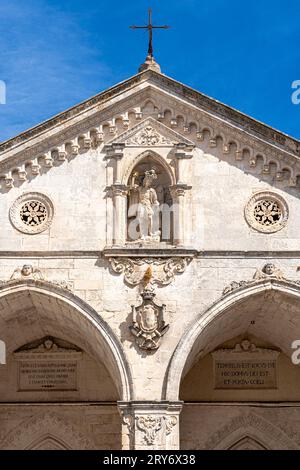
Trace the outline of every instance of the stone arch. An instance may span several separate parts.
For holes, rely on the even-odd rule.
[[[250,308],[249,314],[241,313],[241,307],[247,305],[253,306],[259,300],[260,310],[267,301],[272,301],[274,305],[279,301],[290,302],[291,308],[284,308],[284,315],[280,314],[279,309],[275,310],[276,316],[276,322],[270,320],[268,314],[260,315],[260,324],[252,327],[259,332],[261,324],[265,326],[269,336],[269,341],[281,349],[287,355],[291,353],[292,338],[300,338],[300,316],[298,312],[300,303],[300,285],[286,280],[265,279],[250,285],[239,288],[217,301],[203,313],[197,316],[179,342],[173,354],[166,374],[163,398],[169,400],[178,400],[181,380],[200,357],[210,352],[221,343],[230,339],[234,336],[244,333],[243,327],[249,324],[249,318],[252,313]],[[227,338],[219,341],[217,331],[226,334],[225,325],[227,329]],[[289,322],[287,317],[293,315],[293,322]],[[298,308],[291,307],[295,300]],[[239,332],[236,325],[239,324]],[[285,330],[285,336],[282,335]]]
[[[84,434],[80,431],[79,426],[73,423],[70,419],[64,418],[53,412],[43,412],[25,420],[10,432],[0,443],[1,450],[18,450],[22,449],[26,450],[41,449],[46,445],[52,445],[57,449],[89,450],[95,449],[95,445],[91,436],[86,432]]]
[[[127,185],[130,176],[135,167],[145,159],[145,158],[150,157],[153,161],[162,166],[168,176],[170,180],[170,185],[175,185],[176,183],[175,177],[174,173],[168,164],[163,157],[156,152],[152,150],[146,150],[138,155],[132,160],[131,160],[129,165],[126,166],[123,173],[122,180],[122,184]]]
[[[207,441],[205,445],[205,449],[210,450],[239,450],[246,449],[245,445],[249,444],[254,447],[250,447],[251,450],[293,450],[297,449],[297,445],[293,442],[292,438],[283,431],[265,419],[253,413],[238,416],[232,419],[220,429],[213,434]]]
[[[8,355],[25,344],[37,339],[37,334],[45,337],[45,325],[51,325],[52,331],[56,336],[61,337],[60,333],[65,331],[76,336],[78,345],[97,360],[106,364],[121,400],[131,400],[134,396],[130,367],[119,340],[109,326],[92,307],[71,292],[48,282],[32,280],[21,280],[5,282],[0,288],[0,303],[1,307],[0,316],[0,326],[2,333],[2,339],[6,342]],[[20,329],[18,321],[23,317],[28,326]],[[31,308],[36,308],[38,313],[36,318],[30,312]],[[19,337],[13,333],[15,325],[20,333]],[[38,319],[36,328],[31,328],[34,319]],[[10,318],[11,331],[6,327],[8,318]],[[5,318],[1,317],[5,314]]]

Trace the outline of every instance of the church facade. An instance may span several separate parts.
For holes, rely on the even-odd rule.
[[[300,334],[300,219],[300,142],[198,92],[160,73],[158,65],[147,62],[139,74],[0,145],[0,211],[2,218],[0,237],[0,336],[2,351],[0,370],[0,449],[300,449],[300,369],[297,363]]]

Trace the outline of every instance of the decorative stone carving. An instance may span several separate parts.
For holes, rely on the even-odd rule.
[[[178,420],[177,416],[169,416],[165,418],[165,423],[166,435],[170,435],[172,432],[178,421]]]
[[[73,291],[73,282],[65,280],[47,280],[40,269],[36,268],[29,264],[25,264],[22,268],[16,268],[11,276],[9,280],[0,280],[0,286],[8,284],[13,281],[20,280],[30,280],[50,283],[51,284],[66,290]]]
[[[272,263],[268,263],[262,268],[257,269],[252,280],[246,281],[240,281],[236,282],[236,281],[231,282],[229,286],[226,287],[223,291],[223,296],[233,292],[238,289],[250,286],[254,284],[263,280],[275,280],[292,283],[299,286],[300,285],[300,281],[287,279],[284,277],[282,271],[278,268]]]
[[[17,355],[20,353],[41,354],[45,354],[58,353],[62,352],[65,353],[80,352],[82,351],[79,347],[64,340],[50,336],[45,337],[27,344],[18,349],[15,353]]]
[[[50,434],[56,437],[56,439],[63,440],[67,439],[68,444],[63,447],[70,449],[86,450],[97,449],[92,435],[90,435],[88,430],[81,424],[75,425],[72,420],[65,418],[54,412],[47,411],[45,412],[38,412],[26,419],[16,428],[14,427],[12,431],[8,433],[0,443],[0,448],[4,450],[16,450],[26,448],[31,448],[33,443]]]
[[[46,196],[40,193],[31,192],[21,195],[13,204],[10,209],[10,220],[14,227],[21,232],[27,234],[37,234],[46,230],[50,227],[54,213],[54,208],[50,199]]]
[[[285,227],[288,219],[289,213],[288,207],[286,201],[278,194],[268,191],[255,193],[248,202],[245,208],[245,218],[249,225],[256,230],[265,233],[273,233],[278,231]]]
[[[149,445],[154,445],[158,431],[162,428],[162,419],[163,418],[155,416],[148,415],[144,416],[139,416],[136,418],[136,422],[138,429],[142,431],[144,434],[144,438],[145,442]]]
[[[132,138],[127,140],[126,143],[128,145],[132,145],[136,144],[142,146],[156,146],[160,144],[163,145],[172,145],[172,142],[157,132],[152,126],[149,125],[139,132],[133,137]]]
[[[119,143],[123,143],[127,146],[135,147],[139,146],[146,147],[172,147],[177,144],[180,143],[193,147],[194,143],[179,133],[174,131],[164,124],[157,120],[151,117],[148,117],[135,126],[116,137],[107,144],[111,145]]]
[[[297,445],[294,440],[295,436],[293,434],[289,433],[285,426],[281,429],[257,414],[247,412],[229,420],[214,433],[209,437],[205,445],[205,450],[226,450],[233,445],[240,439],[244,437],[246,433],[263,436],[269,449],[278,449],[282,450],[291,449],[297,449]]]
[[[42,274],[40,269],[36,268],[35,267],[34,269],[32,265],[26,264],[28,265],[25,265],[21,268],[16,268],[13,273],[10,279],[13,280],[33,279],[34,280],[43,280],[44,278]]]
[[[284,280],[283,272],[272,263],[267,263],[262,269],[258,269],[255,274],[254,276],[254,280],[268,279],[268,278],[272,277],[278,280]]]
[[[154,289],[147,286],[141,294],[143,301],[138,307],[132,306],[133,326],[130,326],[130,331],[136,337],[136,342],[140,349],[148,351],[157,350],[160,344],[161,337],[169,330],[169,325],[166,325],[164,320],[165,308],[164,304],[160,306],[156,304],[153,300],[155,296]]]
[[[224,357],[224,355],[229,356],[234,356],[240,354],[244,357],[245,353],[250,354],[258,354],[266,356],[270,358],[275,358],[279,356],[279,351],[271,349],[257,347],[256,345],[247,339],[245,339],[238,343],[232,348],[225,348],[216,350],[211,354],[215,357]]]
[[[165,286],[173,282],[176,274],[183,274],[192,258],[188,257],[168,258],[143,258],[111,257],[109,261],[114,272],[118,274],[124,274],[124,280],[131,286],[137,286],[144,280],[145,273],[150,266],[152,271],[151,280],[151,285]]]
[[[135,242],[153,243],[154,242],[159,243],[161,233],[157,228],[159,205],[157,194],[154,188],[151,187],[152,183],[157,177],[155,169],[150,170],[145,172],[142,185],[135,184],[135,178],[133,178],[132,185],[129,189],[130,193],[128,217],[134,217],[138,225],[138,232],[139,238]],[[134,239],[135,233],[130,234],[131,239]],[[130,223],[128,229],[130,233]]]

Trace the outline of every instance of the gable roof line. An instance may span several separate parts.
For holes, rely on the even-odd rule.
[[[0,153],[10,149],[15,145],[23,143],[28,139],[35,137],[43,132],[52,128],[57,124],[61,124],[69,119],[78,115],[83,112],[88,108],[93,107],[110,99],[131,88],[133,85],[141,83],[148,78],[153,78],[164,90],[164,86],[175,89],[181,94],[186,101],[191,103],[210,113],[214,113],[223,119],[226,119],[233,124],[240,126],[240,130],[245,130],[252,135],[262,138],[282,149],[287,150],[297,156],[300,156],[300,140],[286,134],[243,113],[180,82],[161,73],[151,70],[146,70],[135,75],[127,79],[60,113],[25,131],[12,138],[0,143]]]

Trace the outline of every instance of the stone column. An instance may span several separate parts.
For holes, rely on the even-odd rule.
[[[118,406],[122,421],[122,450],[177,450],[180,446],[179,423],[179,416],[184,402],[179,401],[175,402],[152,402],[146,401],[144,402],[118,402]]]
[[[113,245],[123,246],[126,241],[126,219],[127,197],[127,186],[119,184],[115,184],[111,186],[113,197]]]
[[[125,143],[116,143],[105,147],[107,154],[107,159],[111,161],[113,168],[112,183],[110,187],[111,191],[111,196],[113,199],[113,220],[110,221],[113,225],[113,245],[124,245],[126,241],[126,205],[127,187],[121,183],[121,161],[124,155],[124,151]]]
[[[173,240],[176,245],[180,246],[184,245],[184,229],[186,221],[184,210],[184,200],[185,194],[187,189],[191,188],[184,184],[178,184],[170,187],[170,192],[172,197],[173,217],[173,228],[174,240]]]

